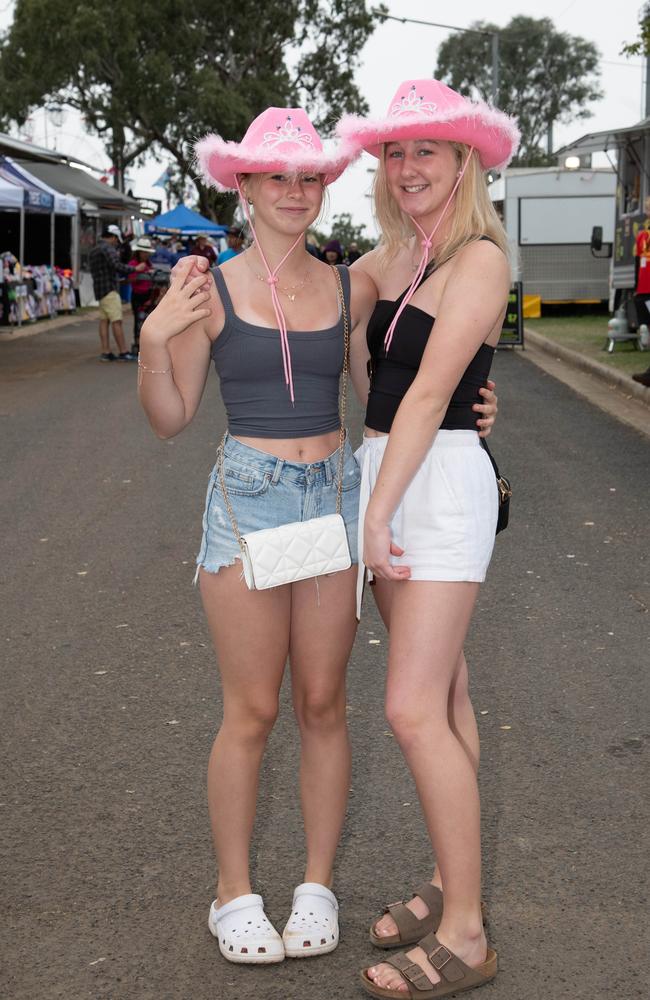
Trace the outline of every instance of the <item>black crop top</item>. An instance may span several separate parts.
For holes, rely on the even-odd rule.
[[[367,343],[370,354],[370,385],[365,422],[366,426],[377,431],[388,433],[400,403],[416,377],[435,319],[420,308],[407,304],[399,318],[387,357],[384,347],[384,337],[407,289],[395,300],[378,300],[367,327]],[[478,390],[486,384],[495,350],[491,345],[482,344],[469,364],[452,396],[440,427],[447,430],[477,430],[477,414],[472,409],[472,404],[483,401]],[[423,279],[431,274],[430,269]]]

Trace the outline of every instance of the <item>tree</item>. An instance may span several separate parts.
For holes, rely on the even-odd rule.
[[[366,228],[365,224],[355,225],[352,220],[352,215],[349,213],[341,213],[333,216],[331,227],[332,238],[338,239],[344,249],[348,248],[352,242],[356,242],[361,253],[365,253],[374,247],[375,242],[363,234]]]
[[[555,122],[567,123],[592,116],[586,104],[603,97],[598,85],[598,49],[585,39],[556,31],[551,20],[516,16],[503,29],[486,22],[476,22],[471,26],[484,32],[499,31],[499,107],[516,118],[522,133],[520,148],[513,165],[531,166],[554,162],[541,145]],[[488,34],[463,33],[449,38],[440,46],[436,73],[437,77],[465,95],[490,100],[492,80],[492,40]]]
[[[633,43],[625,43],[620,53],[629,56],[650,56],[650,0],[648,0],[643,6],[639,14],[639,33],[638,37]]]
[[[227,139],[239,139],[252,118],[267,106],[305,102],[319,127],[331,123],[345,111],[365,112],[366,106],[352,79],[361,49],[383,11],[368,11],[364,0],[264,0],[194,0],[190,6],[179,5],[176,0],[112,0],[69,0],[64,17],[56,0],[17,0],[13,23],[0,41],[0,124],[24,121],[33,107],[51,101],[80,110],[89,129],[102,137],[114,167],[115,186],[122,187],[125,169],[152,149],[172,157],[182,181],[189,176],[196,185],[202,213],[232,215],[234,200],[226,201],[198,180],[192,149],[194,138],[214,130]],[[47,24],[57,24],[56,43],[46,28]]]

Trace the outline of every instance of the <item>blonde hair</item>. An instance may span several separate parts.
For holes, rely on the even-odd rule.
[[[435,256],[436,267],[443,264],[462,248],[483,236],[489,236],[509,259],[508,241],[503,225],[490,199],[485,176],[480,166],[477,153],[464,144],[451,142],[460,166],[469,158],[465,171],[455,195],[447,218],[451,223],[446,237],[437,249]],[[374,215],[381,232],[380,253],[385,262],[390,262],[415,232],[411,218],[401,210],[390,191],[385,165],[385,148],[384,144],[373,184]]]

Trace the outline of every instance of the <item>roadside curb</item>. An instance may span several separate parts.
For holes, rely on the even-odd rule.
[[[585,356],[537,332],[524,327],[524,343],[529,342],[532,346],[598,378],[624,392],[626,396],[635,398],[650,407],[650,389],[633,381],[630,376],[617,371],[600,362]],[[650,357],[650,352],[644,352]]]
[[[73,326],[86,321],[96,321],[99,317],[99,311],[94,309],[81,313],[74,313],[67,315],[58,316],[48,320],[40,320],[34,323],[26,323],[11,329],[0,329],[0,342],[8,342],[67,326]]]

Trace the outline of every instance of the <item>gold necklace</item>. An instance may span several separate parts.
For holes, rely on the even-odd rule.
[[[276,287],[287,296],[290,301],[295,301],[296,295],[307,283],[311,283],[311,277],[308,270],[301,281],[287,287],[281,286],[278,282]],[[257,279],[265,284],[268,284],[267,278],[260,274],[256,270],[248,259],[248,255],[244,254],[245,259],[250,269]]]

